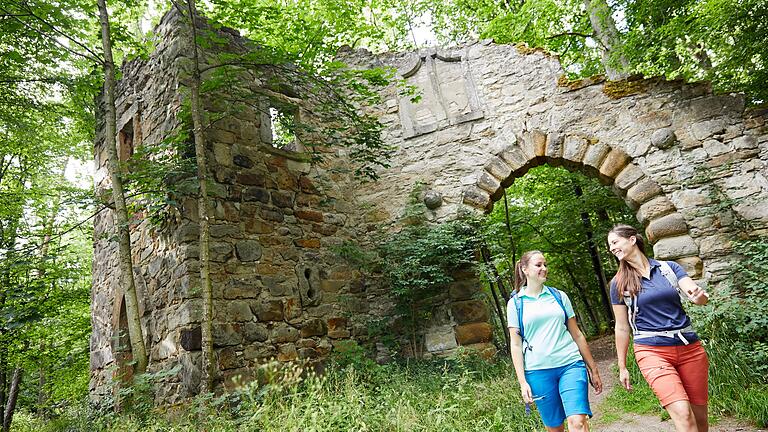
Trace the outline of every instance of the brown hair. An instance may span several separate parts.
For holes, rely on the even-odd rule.
[[[530,250],[532,251],[525,252],[518,261],[515,266],[515,290],[519,290],[527,281],[526,276],[522,269],[527,266],[531,258],[538,254],[544,255],[541,251],[535,250]]]
[[[622,298],[625,292],[628,292],[631,297],[636,297],[641,290],[641,280],[642,276],[639,270],[634,268],[627,262],[623,260],[619,260],[619,267],[618,271],[612,280],[612,285],[615,285],[616,293],[618,298]],[[613,227],[608,234],[613,234],[626,239],[633,237],[637,238],[635,244],[645,257],[645,242],[641,234],[633,226],[620,224]]]

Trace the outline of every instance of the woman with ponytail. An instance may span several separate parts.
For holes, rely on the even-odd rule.
[[[626,360],[631,333],[634,339],[634,353],[641,372],[672,419],[678,432],[703,432],[708,430],[707,412],[708,394],[708,359],[699,339],[691,326],[691,321],[682,306],[682,300],[701,305],[708,303],[708,295],[694,283],[681,266],[674,262],[657,261],[646,257],[644,240],[637,230],[627,225],[617,225],[608,234],[609,250],[619,259],[619,270],[611,282],[610,292],[615,318],[615,336],[620,382],[628,390],[632,390]]]
[[[529,251],[524,254],[515,266],[515,283],[517,291],[506,306],[510,338],[511,355],[526,408],[535,403],[548,432],[563,432],[566,419],[570,431],[589,431],[587,416],[592,416],[588,400],[588,381],[599,395],[602,390],[602,384],[597,368],[586,341],[576,322],[574,310],[568,297],[564,292],[544,285],[547,277],[546,259],[540,251]]]

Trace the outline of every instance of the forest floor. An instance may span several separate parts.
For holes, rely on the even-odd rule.
[[[591,351],[597,363],[604,387],[603,392],[598,396],[590,389],[590,404],[593,408],[594,417],[590,422],[591,429],[597,432],[675,432],[674,425],[667,415],[659,408],[659,413],[643,414],[638,414],[619,412],[611,407],[611,401],[607,398],[619,384],[613,335],[609,335],[589,342]],[[745,422],[726,417],[718,417],[714,418],[710,416],[710,432],[730,432],[734,431],[749,432],[768,432],[764,429],[757,428]]]

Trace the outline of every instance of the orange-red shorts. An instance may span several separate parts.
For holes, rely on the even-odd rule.
[[[688,345],[672,346],[661,346],[635,345],[634,350],[639,369],[663,406],[679,400],[687,400],[693,405],[706,405],[708,401],[708,372],[709,362],[705,351],[700,341]]]

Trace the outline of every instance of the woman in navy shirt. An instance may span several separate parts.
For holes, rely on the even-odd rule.
[[[682,306],[682,299],[701,305],[708,303],[708,295],[694,283],[681,266],[674,262],[657,261],[646,257],[644,240],[637,230],[627,225],[617,225],[608,234],[609,249],[619,260],[619,269],[611,284],[611,299],[616,320],[615,335],[620,382],[628,390],[632,390],[626,360],[631,332],[634,339],[634,352],[640,370],[673,421],[677,431],[703,432],[708,430],[707,412],[708,392],[708,359],[699,339],[691,326],[691,322]]]

